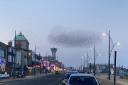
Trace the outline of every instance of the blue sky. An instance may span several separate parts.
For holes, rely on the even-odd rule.
[[[119,53],[118,54],[118,65],[126,65],[124,66],[128,67],[127,59],[128,61],[127,55],[128,41],[126,37],[128,36],[128,2],[127,0],[1,0],[0,3],[0,41],[7,43],[7,41],[12,40],[14,35],[14,29],[18,32],[22,31],[28,39],[30,41],[30,45],[31,49],[34,49],[35,44],[38,48],[38,51],[42,53],[42,55],[44,55],[48,53],[50,54],[50,52],[49,48],[55,46],[55,45],[49,43],[47,39],[47,37],[52,30],[56,30],[56,27],[60,26],[65,28],[65,30],[69,30],[70,28],[74,29],[89,30],[95,31],[100,33],[104,32],[108,32],[109,28],[111,31],[111,35],[113,39],[116,43],[118,40],[121,44],[121,45],[118,49]],[[79,66],[80,64],[80,58],[86,53],[87,49],[79,48],[69,48],[58,46],[59,50],[58,55],[60,60],[64,62],[66,65],[70,65],[72,66],[74,65]],[[105,39],[99,44],[101,45],[97,45],[97,51],[103,55],[99,57],[98,56],[97,63],[107,63],[107,39]],[[74,59],[74,62],[71,62],[72,59]],[[90,51],[90,55],[91,57],[91,53]]]

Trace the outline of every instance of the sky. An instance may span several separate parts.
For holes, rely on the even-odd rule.
[[[54,43],[49,42],[48,39],[49,34],[50,34],[54,31],[58,30],[58,28],[62,29],[63,30],[71,30],[69,31],[76,30],[90,31],[95,32],[101,34],[102,32],[106,32],[111,31],[111,36],[113,40],[115,43],[119,41],[122,45],[114,49],[118,51],[118,56],[117,60],[118,65],[128,67],[128,63],[127,62],[128,58],[127,55],[128,41],[126,37],[128,36],[128,1],[126,0],[0,0],[0,41],[6,43],[14,38],[14,33],[16,29],[17,33],[22,32],[30,42],[30,49],[34,49],[35,45],[37,47],[37,51],[41,53],[44,56],[48,54],[51,54],[50,49],[52,47],[56,47],[58,48],[57,55],[59,60],[63,62],[66,66],[80,66],[81,64],[81,58],[86,55],[87,51],[89,54],[91,63],[93,60],[93,54],[92,50],[89,50],[89,47],[71,47],[61,46]],[[108,38],[103,38],[100,42],[96,44],[97,55],[98,54],[96,63],[107,63],[108,61]],[[111,58],[111,63],[113,63],[113,55]]]

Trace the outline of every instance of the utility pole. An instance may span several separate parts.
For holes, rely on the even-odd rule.
[[[87,67],[86,65],[87,69],[87,72],[89,72],[89,56],[87,51]]]
[[[34,75],[36,75],[36,45],[35,47],[35,62],[34,71]]]
[[[48,63],[49,59],[48,58],[48,54],[46,52],[46,68],[45,72],[47,75],[48,71]]]
[[[117,55],[117,51],[115,51],[114,54],[114,85],[116,85],[116,67]]]
[[[108,62],[108,78],[110,81],[111,71],[110,72],[111,69],[110,62],[111,50],[109,49],[111,49],[110,45],[111,47],[110,42],[111,37],[110,33],[110,29],[109,32],[109,48],[108,52],[109,50],[108,55],[108,59],[109,57]]]
[[[87,67],[88,69],[89,61],[89,56],[87,51]]]
[[[90,62],[89,66],[90,74],[92,69],[92,64]]]
[[[94,46],[94,65],[93,69],[94,75],[95,77],[96,71],[95,73],[96,69],[96,65],[95,64],[96,60],[95,51],[96,53],[95,44]]]
[[[42,64],[41,60],[42,60],[40,53],[39,52],[40,62],[40,75],[42,73],[41,64]]]
[[[83,67],[82,56],[81,59],[81,73],[83,71]]]
[[[85,72],[85,55],[84,57],[83,68],[83,72]]]

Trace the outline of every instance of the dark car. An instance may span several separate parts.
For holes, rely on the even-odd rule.
[[[24,70],[21,69],[16,71],[16,76],[17,78],[21,78],[25,77],[25,73]]]

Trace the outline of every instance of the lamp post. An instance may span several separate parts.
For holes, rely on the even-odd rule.
[[[93,72],[95,77],[96,73],[96,49],[95,44],[93,48],[90,48],[90,50],[93,50],[93,62],[94,60],[93,65]]]
[[[13,78],[17,77],[16,76],[15,73],[16,75],[16,68],[15,70],[16,66],[15,68],[16,60],[16,32],[15,30],[15,34],[14,43],[14,48],[12,52],[13,54]]]
[[[42,59],[40,54],[39,52],[40,64],[40,75],[42,72],[41,63],[42,65],[41,60]]]
[[[116,85],[116,67],[117,55],[117,51],[115,51],[114,54],[114,85]]]
[[[108,52],[109,50],[108,54],[109,52],[108,57],[109,57],[108,62],[108,66],[109,70],[108,75],[108,79],[110,80],[111,71],[110,60],[111,53],[110,52],[110,37],[111,39],[110,34],[110,29],[109,31],[109,48]]]
[[[14,64],[15,64],[14,60],[15,52],[14,54],[15,50],[14,52],[15,48],[12,48],[12,53],[11,51],[12,57],[12,75],[14,79],[15,77],[15,71]]]
[[[34,71],[34,77],[36,74],[36,45],[35,47],[35,57],[34,55],[35,59],[33,60],[35,60]]]
[[[84,55],[81,59],[81,65],[83,65],[83,66],[82,69],[83,67],[83,72],[88,71],[86,72],[90,72],[89,69],[89,58],[90,60],[88,53],[88,52],[85,54]],[[90,50],[92,50],[91,48]],[[83,63],[82,64],[82,62],[83,62]]]
[[[83,56],[83,72],[85,72],[85,56]]]
[[[120,46],[120,43],[119,42],[115,43],[113,42],[110,32],[110,31],[109,29],[109,33],[102,33],[102,36],[105,36],[103,37],[108,36],[108,42],[109,40],[108,45],[108,78],[110,81],[111,77],[110,78],[111,75],[111,71],[110,60],[111,54],[113,50],[116,45]],[[112,43],[112,49],[111,46],[111,41]]]
[[[86,65],[87,69],[87,72],[91,72],[89,70],[89,58],[88,51],[86,55],[87,57]]]
[[[81,73],[83,70],[83,55],[81,58]]]
[[[95,62],[96,64],[96,59],[95,52],[96,54],[95,44],[94,46],[94,64],[93,71],[94,69],[93,73],[94,71],[94,77],[96,73],[96,67]]]

